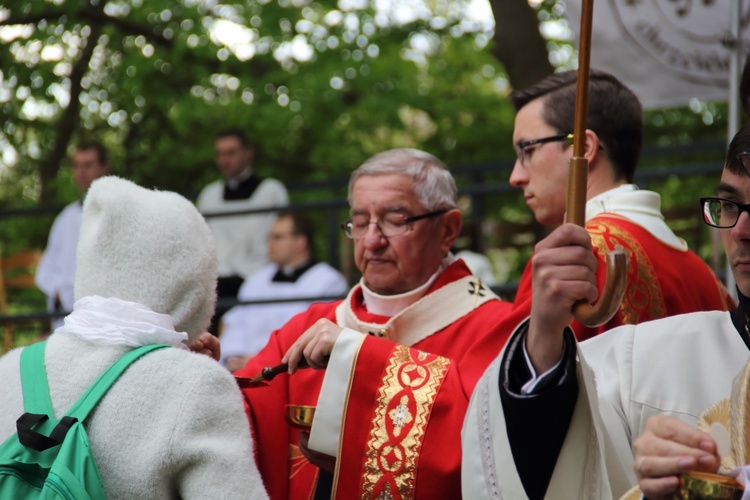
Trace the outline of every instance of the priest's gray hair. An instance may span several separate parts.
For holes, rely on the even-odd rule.
[[[352,191],[355,183],[360,177],[393,174],[405,175],[412,180],[414,187],[414,193],[417,199],[427,211],[432,211],[457,208],[457,190],[455,181],[447,166],[435,156],[420,150],[409,148],[400,148],[378,153],[367,160],[352,173],[349,183],[348,199],[350,206],[352,202]]]

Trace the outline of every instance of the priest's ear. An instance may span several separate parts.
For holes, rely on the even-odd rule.
[[[453,246],[460,233],[462,225],[462,212],[456,208],[450,210],[442,216],[443,220],[442,224],[443,234],[441,245],[441,250],[443,254],[447,254]]]
[[[588,160],[590,172],[594,166],[594,163],[598,160],[600,155],[604,152],[603,146],[597,134],[593,131],[589,129],[585,130],[586,139],[584,151],[584,157]]]

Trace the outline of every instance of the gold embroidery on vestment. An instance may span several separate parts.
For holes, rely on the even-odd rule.
[[[626,290],[617,313],[623,324],[635,324],[654,319],[663,318],[666,314],[666,307],[660,289],[655,271],[643,248],[633,235],[618,226],[599,219],[592,219],[585,226],[591,236],[594,247],[598,254],[602,256],[619,247],[625,251],[627,258],[627,267],[626,271],[627,281]]]
[[[450,364],[449,359],[421,352],[412,358],[412,351],[403,346],[396,346],[388,363],[379,391],[378,403],[370,431],[361,487],[361,499],[390,498],[409,499],[414,497],[417,462],[432,405]]]
[[[290,479],[294,477],[301,471],[303,467],[309,463],[302,453],[300,449],[297,445],[291,444],[289,446],[289,450],[290,472],[289,477]]]

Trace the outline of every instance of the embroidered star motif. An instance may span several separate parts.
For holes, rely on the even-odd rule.
[[[397,437],[400,434],[401,428],[412,421],[413,417],[408,407],[402,398],[401,403],[391,410],[388,414],[392,421],[394,427],[396,428],[394,433]]]

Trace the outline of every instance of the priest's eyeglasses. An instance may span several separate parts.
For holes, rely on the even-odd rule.
[[[741,204],[734,201],[723,198],[715,197],[709,197],[700,199],[704,221],[708,226],[725,229],[734,227],[737,223],[742,212],[748,212],[750,215],[750,204]]]
[[[436,217],[449,211],[445,209],[414,216],[406,216],[400,213],[388,213],[381,218],[373,221],[362,215],[356,215],[351,220],[344,222],[341,226],[346,236],[351,239],[360,239],[366,235],[370,225],[375,225],[385,238],[399,236],[406,233],[411,227],[412,223],[424,219]]]
[[[525,141],[520,141],[515,144],[515,148],[517,156],[521,164],[525,165],[530,159],[537,146],[552,142],[557,142],[568,141],[571,146],[573,139],[573,134],[558,134],[556,135]]]

